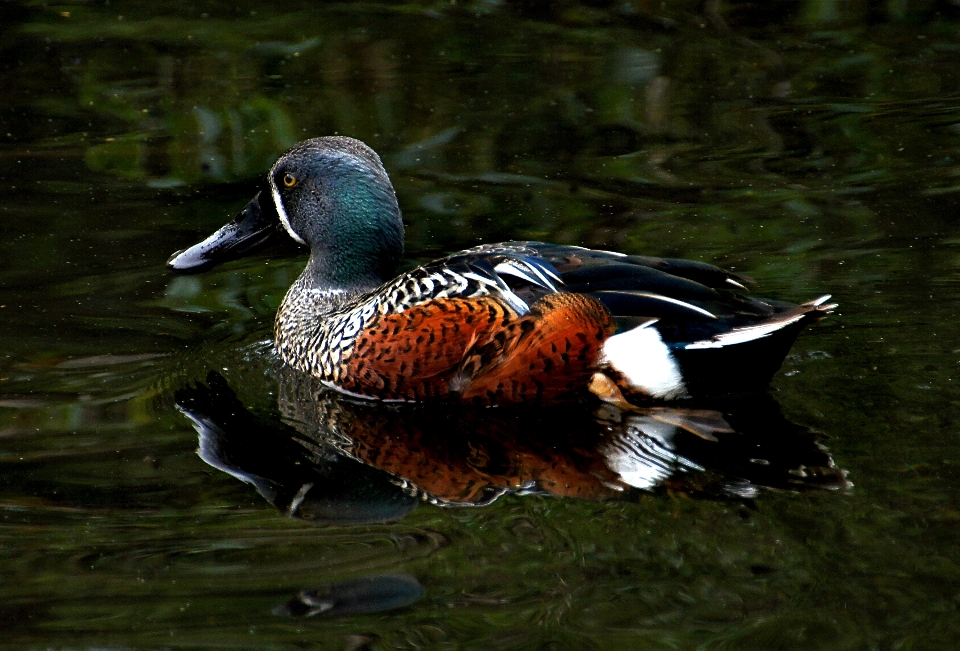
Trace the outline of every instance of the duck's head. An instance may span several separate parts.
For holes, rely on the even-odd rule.
[[[348,288],[374,287],[392,277],[403,251],[403,224],[394,189],[378,155],[361,141],[345,137],[325,137],[303,141],[284,153],[267,174],[267,189],[256,196],[234,220],[202,242],[174,255],[167,264],[172,270],[186,272],[204,269],[224,260],[239,257],[259,248],[277,234],[285,232],[296,241],[311,248],[307,271],[314,286]]]

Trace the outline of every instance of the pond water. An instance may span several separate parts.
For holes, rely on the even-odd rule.
[[[960,6],[948,0],[725,2],[503,2],[496,0],[340,4],[109,1],[64,3],[10,2],[0,5],[0,627],[3,648],[646,649],[946,649],[960,637],[960,431],[956,422],[960,376]],[[398,410],[341,400],[288,375],[269,352],[273,315],[306,256],[291,243],[195,276],[174,276],[164,268],[168,255],[210,233],[243,206],[275,157],[298,139],[337,133],[360,138],[380,152],[396,186],[407,225],[406,266],[483,242],[535,239],[711,262],[754,277],[756,294],[800,302],[831,292],[840,310],[802,334],[767,395],[703,408],[655,409],[625,417],[590,406],[522,411]]]

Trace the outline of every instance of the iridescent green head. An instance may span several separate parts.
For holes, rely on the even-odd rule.
[[[282,224],[292,238],[310,247],[311,254],[307,269],[314,284],[325,287],[348,289],[374,287],[392,277],[402,254],[404,234],[401,214],[394,189],[378,155],[364,143],[348,137],[325,137],[303,141],[287,151],[274,165],[268,175],[272,197]]]

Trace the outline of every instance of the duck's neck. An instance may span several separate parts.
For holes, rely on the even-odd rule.
[[[321,263],[315,252],[311,257],[304,271],[288,290],[278,311],[275,324],[275,341],[277,350],[285,361],[296,369],[318,376],[325,375],[318,367],[319,360],[318,355],[322,350],[327,339],[335,334],[335,322],[342,321],[333,317],[351,309],[356,303],[356,299],[376,289],[386,281],[375,274],[354,275],[344,278],[332,273],[330,265]],[[336,267],[336,271],[342,271],[342,267]]]
[[[367,247],[355,242],[353,246],[339,250],[338,249],[312,250],[306,266],[296,283],[302,286],[302,291],[326,291],[340,293],[355,293],[369,291],[381,285],[390,278],[396,267],[396,262],[392,261],[385,265],[378,257],[363,253]]]
[[[318,256],[313,254],[304,270],[288,290],[277,313],[277,332],[278,340],[282,336],[300,341],[308,338],[316,330],[316,326],[328,315],[338,310],[355,298],[372,290],[382,284],[382,280],[374,275],[367,275],[363,277],[342,279],[329,272],[329,266],[318,261]]]

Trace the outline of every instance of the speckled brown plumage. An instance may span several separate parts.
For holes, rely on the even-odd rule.
[[[596,369],[602,343],[613,330],[613,324],[609,314],[597,300],[585,295],[562,293],[545,296],[531,306],[530,313],[509,325],[490,342],[476,347],[463,366],[464,370],[476,368],[472,375],[472,380],[463,390],[463,399],[483,404],[529,402],[553,402],[584,392],[589,378]]]
[[[583,391],[597,361],[600,345],[612,328],[610,317],[597,300],[581,295],[553,293],[534,303],[526,315],[519,316],[499,299],[491,297],[434,300],[398,313],[377,317],[357,336],[352,351],[337,374],[342,388],[352,393],[396,400],[420,400],[430,398],[455,397],[477,404],[500,404],[522,402],[550,402]]]

